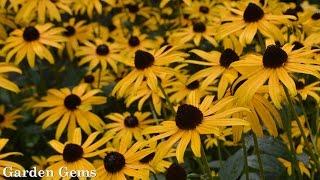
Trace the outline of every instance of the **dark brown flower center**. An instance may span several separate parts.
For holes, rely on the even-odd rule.
[[[131,115],[131,116],[126,117],[124,121],[125,126],[131,128],[137,127],[139,125],[139,121],[138,121],[137,117]]]
[[[128,9],[130,13],[136,13],[140,10],[139,9],[138,5],[126,5],[126,6]]]
[[[81,100],[78,96],[74,94],[71,94],[67,96],[64,100],[64,104],[67,109],[71,110],[75,110],[77,107],[78,106],[81,104]]]
[[[290,8],[283,13],[285,15],[291,15],[296,17],[297,19],[295,20],[298,20],[298,16],[297,11],[298,10]]]
[[[129,40],[129,45],[132,47],[138,46],[140,43],[140,42],[139,38],[135,36],[131,36]]]
[[[253,3],[249,3],[244,12],[243,17],[245,22],[256,22],[263,18],[264,14],[264,11],[257,5]]]
[[[296,41],[291,44],[294,45],[293,49],[291,50],[296,50],[300,49],[304,47],[304,45],[298,41]]]
[[[104,159],[104,166],[107,172],[112,173],[116,173],[120,171],[124,168],[126,161],[125,163],[125,159],[123,155],[117,152],[111,152],[107,154]]]
[[[103,56],[108,54],[109,53],[109,49],[107,45],[103,44],[102,44],[98,46],[97,45],[96,52],[97,54]]]
[[[69,26],[68,27],[67,25],[66,30],[64,33],[65,36],[69,37],[74,35],[76,31],[74,28],[75,27]]]
[[[295,81],[296,88],[297,90],[301,90],[304,89],[305,85],[305,83],[301,81]]]
[[[167,169],[166,176],[166,180],[186,180],[187,178],[187,174],[183,167],[182,167],[178,164],[174,163]]]
[[[88,75],[84,77],[85,84],[86,83],[90,83],[89,84],[94,82],[94,76],[92,75]]]
[[[4,115],[0,114],[0,123],[4,122],[5,118]]]
[[[206,27],[204,23],[200,22],[195,22],[197,23],[193,23],[193,31],[197,33],[202,33],[206,31]]]
[[[76,144],[73,144],[71,143],[66,145],[63,151],[63,157],[64,161],[65,161],[70,163],[75,162],[82,158],[84,152],[82,147]]]
[[[178,109],[175,120],[177,127],[183,130],[191,130],[195,129],[198,125],[202,123],[203,118],[203,114],[198,108],[188,104],[183,104],[178,107]]]
[[[186,88],[190,90],[194,90],[198,88],[199,88],[200,84],[199,85],[199,81],[196,80],[192,82],[185,87],[188,87]]]
[[[288,59],[288,56],[286,52],[279,47],[275,45],[271,45],[269,46],[268,46],[263,56],[263,64],[265,68],[276,68],[280,67],[286,63]]]
[[[221,54],[220,59],[220,65],[226,68],[228,68],[232,62],[238,61],[240,59],[236,52],[229,48],[225,49]]]
[[[209,8],[205,6],[200,6],[199,11],[204,14],[208,14],[209,12]]]
[[[320,18],[320,13],[314,13],[311,18],[314,20],[319,20]]]
[[[154,158],[155,154],[154,151],[153,153],[149,154],[140,160],[141,163],[148,163]]]
[[[134,58],[135,66],[136,68],[140,70],[143,70],[147,68],[152,66],[154,63],[154,56],[151,54],[145,51],[139,50],[137,50],[135,54],[135,60]]]
[[[33,26],[30,26],[26,27],[23,33],[23,37],[25,41],[29,42],[37,40],[40,38],[40,34],[38,30],[34,27]]]
[[[55,3],[59,1],[60,0],[49,0],[54,3]]]

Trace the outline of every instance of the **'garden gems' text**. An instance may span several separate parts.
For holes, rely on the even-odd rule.
[[[58,176],[63,177],[96,177],[96,170],[68,170],[68,168],[66,167],[62,167],[58,170],[58,174],[52,170],[39,170],[35,167],[32,167],[31,170],[18,170],[14,168],[10,167],[5,167],[2,172],[5,177],[54,177]]]

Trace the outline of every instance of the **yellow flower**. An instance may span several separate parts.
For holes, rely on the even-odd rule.
[[[194,19],[199,20],[202,22],[210,22],[215,21],[217,22],[221,20],[218,18],[219,10],[218,12],[216,1],[206,0],[202,0],[200,1],[191,1],[191,3],[189,6],[185,6],[183,10],[184,13],[189,15],[189,19]]]
[[[38,170],[45,170],[49,165],[49,164],[46,157],[42,156],[31,156],[31,159],[35,162],[37,163],[31,167],[34,167]]]
[[[42,100],[33,107],[44,107],[51,108],[38,116],[35,121],[38,123],[39,121],[46,120],[42,126],[44,129],[50,126],[54,123],[60,120],[60,121],[56,130],[56,139],[59,139],[68,124],[68,138],[74,130],[78,124],[81,128],[87,135],[91,134],[91,130],[90,126],[97,130],[102,130],[105,124],[101,118],[90,111],[92,109],[92,105],[97,105],[106,103],[106,97],[100,96],[94,96],[102,90],[95,89],[91,90],[87,90],[87,84],[81,84],[78,86],[74,87],[71,92],[69,88],[56,89],[52,89],[48,90],[48,95],[42,98]]]
[[[12,167],[12,169],[13,171],[18,170],[24,170],[24,168],[20,165],[17,163],[10,161],[6,160],[2,160],[5,158],[12,155],[23,155],[22,153],[18,152],[8,152],[6,153],[0,153],[0,168],[3,169],[6,167]],[[9,140],[10,139],[1,138],[0,141],[0,151],[3,150],[4,146],[6,145]],[[0,176],[4,176],[3,171],[4,170],[0,171]],[[0,177],[0,179],[5,179],[1,177]]]
[[[10,81],[6,79],[6,75],[3,73],[14,72],[21,74],[22,72],[19,68],[13,65],[7,63],[1,62],[0,63],[0,87],[17,93],[20,92],[19,87],[17,85]]]
[[[232,13],[236,14],[235,16],[227,17],[222,18],[222,21],[227,23],[221,25],[218,30],[218,34],[217,35],[220,40],[227,36],[243,29],[243,30],[239,38],[240,42],[244,47],[246,44],[250,44],[257,32],[258,31],[263,35],[267,37],[271,37],[276,40],[280,41],[282,45],[284,42],[284,38],[280,30],[276,25],[280,24],[284,24],[286,25],[290,24],[289,19],[295,19],[295,16],[285,15],[275,15],[264,11],[264,7],[262,8],[257,4],[253,3],[249,1],[248,5],[244,10],[240,10],[233,8],[228,8]]]
[[[158,126],[149,127],[143,130],[143,134],[149,134],[160,133],[152,137],[148,142],[150,142],[165,138],[167,138],[165,147],[162,148],[157,151],[154,160],[156,164],[159,160],[163,158],[163,155],[167,153],[171,147],[179,141],[176,151],[176,156],[179,163],[183,162],[184,153],[186,149],[188,144],[191,143],[191,148],[193,152],[196,157],[200,157],[201,155],[200,149],[201,145],[200,134],[207,134],[222,135],[218,126],[242,125],[249,125],[249,123],[242,119],[234,118],[230,118],[231,115],[237,112],[241,112],[248,109],[247,108],[237,107],[232,107],[227,110],[224,109],[228,104],[232,103],[237,99],[233,97],[228,97],[221,100],[212,106],[213,96],[206,96],[200,105],[199,100],[194,96],[188,96],[187,103],[179,106],[176,115],[175,120],[168,120],[163,122]]]
[[[114,82],[116,78],[110,71],[111,70],[103,70],[99,69],[92,72],[89,71],[82,80],[82,81],[80,82],[89,84],[90,87],[88,88],[101,88],[109,85]]]
[[[28,63],[32,69],[35,65],[35,54],[41,59],[45,58],[47,60],[52,64],[54,63],[54,58],[51,53],[46,46],[56,47],[54,48],[62,49],[62,45],[60,43],[67,40],[60,34],[65,30],[62,28],[53,28],[53,24],[47,23],[47,24],[31,26],[22,29],[18,29],[14,30],[6,40],[5,46],[1,49],[2,53],[7,53],[6,58],[6,62],[10,61],[15,54],[15,64],[19,64],[27,56]]]
[[[128,112],[124,112],[123,114],[117,113],[112,113],[106,116],[105,117],[113,121],[106,124],[105,127],[107,130],[107,132],[113,132],[116,134],[113,138],[113,143],[117,146],[120,142],[126,144],[128,147],[134,142],[133,139],[137,141],[142,141],[145,139],[142,135],[141,131],[147,127],[152,126],[150,125],[156,121],[153,119],[146,119],[152,114],[149,112],[136,112],[132,115]]]
[[[126,179],[126,176],[133,177],[139,179],[149,179],[149,174],[143,169],[150,169],[149,165],[143,164],[139,161],[151,153],[153,152],[150,149],[138,150],[143,147],[144,142],[138,142],[133,144],[131,148],[127,150],[127,146],[120,146],[114,151],[110,151],[104,156],[103,163],[104,164],[97,168],[97,178],[100,179],[110,180],[119,179]]]
[[[56,140],[51,140],[49,143],[53,149],[61,155],[54,155],[48,158],[47,161],[53,164],[46,168],[46,170],[53,171],[55,175],[54,179],[58,179],[62,178],[57,175],[62,167],[67,169],[68,172],[76,170],[77,171],[81,170],[88,172],[84,174],[77,174],[77,178],[84,180],[88,178],[85,176],[90,176],[91,172],[96,170],[94,166],[87,159],[101,154],[107,151],[113,149],[107,148],[100,150],[97,149],[103,145],[112,138],[112,134],[107,135],[95,142],[94,141],[99,134],[99,132],[95,132],[89,135],[85,142],[83,144],[82,141],[81,128],[77,128],[73,131],[71,139],[69,137],[67,142],[63,144]],[[66,178],[69,179],[72,178],[66,174]]]
[[[287,167],[287,172],[290,177],[292,174],[292,164],[291,162],[286,160],[282,158],[277,158],[285,167],[286,169]],[[299,161],[298,160],[298,165],[301,172],[303,176],[303,174],[306,174],[310,179],[310,172],[303,162]]]
[[[90,19],[93,18],[94,8],[98,14],[101,14],[102,12],[102,5],[100,1],[101,0],[74,0],[72,6],[73,13],[74,11],[76,15],[84,15],[84,14],[86,11]]]
[[[24,116],[18,114],[21,110],[21,108],[18,108],[10,112],[5,113],[5,107],[4,105],[0,105],[0,129],[8,128],[11,129],[16,130],[16,128],[14,124],[15,123],[17,119],[20,119]]]
[[[262,87],[265,82],[268,81],[268,91],[272,101],[277,108],[281,108],[280,104],[282,99],[281,97],[283,88],[280,82],[287,88],[292,97],[297,94],[296,86],[294,80],[290,77],[289,73],[293,73],[308,74],[320,78],[320,73],[318,72],[320,68],[319,64],[320,62],[308,57],[308,55],[312,54],[314,51],[303,48],[297,50],[293,50],[294,45],[287,44],[280,48],[275,45],[269,45],[266,49],[263,55],[253,54],[247,55],[243,60],[232,63],[231,66],[243,75],[239,80],[248,79],[247,81],[243,83],[235,93],[235,96],[239,97],[239,104],[247,104],[252,98],[259,88]]]

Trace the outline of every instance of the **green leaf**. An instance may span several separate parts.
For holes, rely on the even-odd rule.
[[[263,168],[266,176],[271,176],[273,177],[280,176],[283,170],[284,170],[282,165],[274,156],[266,154],[260,154]],[[256,155],[250,155],[252,156],[248,156],[248,166],[253,168],[255,169],[259,169],[259,164]]]
[[[221,180],[230,180],[237,179],[241,174],[243,170],[244,166],[244,162],[243,149],[240,149],[233,155],[226,160],[219,172],[219,174],[221,178]]]
[[[271,136],[266,136],[266,135],[258,139],[258,145],[261,152],[262,153],[272,155],[276,157],[287,157],[288,153],[289,154],[287,146],[278,138],[275,138]],[[254,145],[252,137],[248,143],[248,146],[253,147]]]

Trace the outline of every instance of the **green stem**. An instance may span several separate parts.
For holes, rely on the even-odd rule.
[[[300,121],[299,120],[298,115],[296,111],[292,101],[289,94],[288,90],[286,86],[283,86],[285,91],[286,97],[289,103],[289,107],[290,107],[294,115],[294,120],[296,121],[302,136],[304,140],[306,146],[308,150],[312,160],[313,160],[315,164],[317,169],[320,170],[320,167],[319,162],[316,158],[315,154],[314,154],[306,136],[303,130],[303,128]]]
[[[152,118],[156,120],[156,124],[159,125],[160,123],[159,124],[159,119],[157,118],[157,114],[156,113],[153,105],[151,101],[149,101],[149,105],[153,116],[154,117]]]
[[[246,180],[249,180],[249,171],[247,159],[247,150],[245,141],[243,132],[242,134],[242,138],[241,136],[242,140],[242,146],[244,158],[244,164],[245,162],[244,166],[244,170],[246,178]]]
[[[98,80],[97,89],[101,88],[100,87],[101,75],[101,73],[102,69],[99,69],[99,73]]]
[[[163,94],[168,105],[172,114],[172,115],[176,115],[176,113],[174,109],[173,105],[169,99],[168,95],[166,93],[163,88],[161,84],[161,82],[158,83],[160,89]]]
[[[258,31],[257,33],[258,39],[261,49],[262,55],[264,53],[265,49],[266,49],[264,40],[263,39],[262,34]]]
[[[303,101],[300,95],[298,95],[300,107],[303,113],[307,127],[310,133],[310,135],[311,141],[315,149],[315,152],[318,157],[319,157],[318,150],[314,139],[313,136],[312,132],[308,119],[305,109],[303,105]]]
[[[221,145],[221,142],[218,138],[217,142],[218,144],[217,145],[219,160],[220,168],[221,168],[223,164],[222,161]]]
[[[155,173],[151,171],[152,174],[155,180],[159,180],[158,179]]]
[[[256,133],[252,133],[254,142],[255,150],[255,151],[257,158],[259,166],[260,174],[260,178],[263,180],[265,180],[263,167],[262,162],[261,156],[260,154],[260,150],[258,144],[257,138],[255,134]]]
[[[208,178],[208,180],[213,180],[210,168],[209,167],[206,155],[202,144],[201,145],[201,165],[204,172]]]

